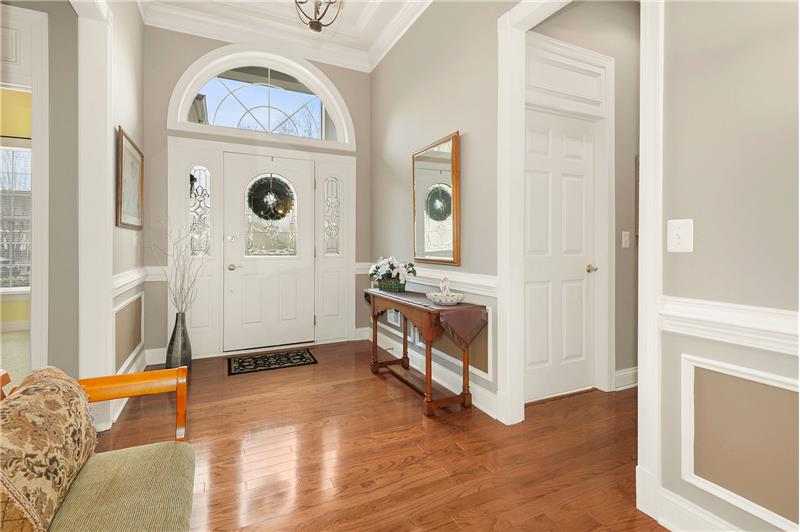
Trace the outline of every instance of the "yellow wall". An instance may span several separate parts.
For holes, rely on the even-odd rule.
[[[31,138],[31,93],[6,89],[0,89],[0,136],[22,138]]]
[[[30,304],[29,300],[4,300],[0,302],[0,322],[4,323],[25,321],[29,321],[30,311]]]

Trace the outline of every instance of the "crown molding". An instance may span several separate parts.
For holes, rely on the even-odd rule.
[[[222,17],[217,14],[198,11],[179,4],[169,4],[136,0],[145,25],[230,43],[251,43],[269,47],[277,51],[286,51],[310,60],[368,73],[372,71],[432,2],[428,0],[407,3],[390,21],[367,50],[358,47],[319,41],[316,35],[303,28],[291,28],[287,24],[264,17],[241,17],[234,13],[228,17]],[[372,0],[359,18],[356,25],[359,31],[364,31],[375,18],[379,10],[380,2]],[[280,37],[270,37],[270,33]]]
[[[369,51],[370,72],[382,61],[385,56],[430,5],[433,0],[423,0],[416,2],[410,2],[404,5],[402,9],[379,35],[375,42],[370,46]]]

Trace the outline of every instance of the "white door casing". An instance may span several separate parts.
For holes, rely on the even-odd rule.
[[[525,355],[525,402],[595,386],[608,392],[614,385],[614,173],[614,62],[612,58],[528,31],[527,38],[524,267]],[[588,265],[597,266],[597,271],[586,272]]]
[[[317,289],[310,297],[316,307],[317,321],[316,330],[308,340],[318,343],[353,339],[355,332],[355,189],[355,157],[286,149],[249,146],[230,143],[170,136],[168,140],[168,225],[173,234],[186,233],[190,225],[188,174],[195,165],[205,168],[210,172],[210,250],[208,256],[196,259],[204,262],[199,281],[197,299],[187,314],[187,323],[194,358],[217,356],[223,352],[224,305],[223,276],[229,274],[224,255],[223,221],[226,192],[223,164],[226,152],[282,160],[297,160],[312,167],[317,184],[315,198],[308,208],[316,209],[314,220],[314,238],[317,248],[316,267],[316,283],[313,277],[309,284]],[[327,178],[335,178],[340,188],[339,228],[340,254],[324,252],[323,234],[325,229],[324,184]],[[169,305],[166,329],[170,335],[174,322],[174,309]],[[244,217],[244,197],[242,192],[237,210]]]
[[[314,255],[314,170],[312,161],[226,152],[223,157],[224,202],[223,225],[224,266],[223,273],[223,313],[224,317],[223,338],[223,351],[230,351],[314,341],[314,298],[315,294]],[[245,204],[249,187],[262,177],[269,174],[284,180],[293,187],[296,222],[288,222],[295,225],[296,247],[293,253],[285,255],[259,255],[247,251],[249,238]],[[263,233],[257,229],[253,229],[256,238]]]

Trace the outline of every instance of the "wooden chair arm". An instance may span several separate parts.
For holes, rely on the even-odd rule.
[[[0,369],[0,400],[5,399],[6,395],[3,389],[4,386],[10,383],[11,377],[9,373],[5,370]]]
[[[176,392],[176,441],[186,441],[187,380],[187,368],[184,366],[177,368],[83,379],[77,380],[89,397],[89,402],[96,402],[138,396],[172,392]]]

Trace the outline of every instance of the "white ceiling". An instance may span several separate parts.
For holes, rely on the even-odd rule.
[[[371,71],[427,7],[432,0],[343,0],[341,13],[332,26],[323,29],[321,33],[313,32],[300,22],[292,0],[252,1],[235,0],[183,1],[137,0],[146,25],[188,33],[229,42],[254,43],[296,53],[310,59],[367,72]]]

